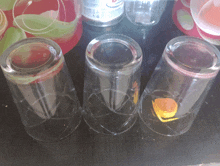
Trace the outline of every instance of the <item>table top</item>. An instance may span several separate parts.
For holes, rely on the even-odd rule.
[[[123,134],[117,136],[113,136],[98,134],[93,131],[82,121],[77,130],[70,136],[65,139],[58,142],[50,143],[37,142],[30,137],[25,131],[18,112],[8,88],[6,80],[3,75],[2,71],[0,71],[0,166],[29,166],[47,166],[51,165],[58,166],[114,166],[169,166],[198,165],[203,163],[203,165],[220,165],[220,106],[218,102],[220,101],[220,75],[218,75],[190,130],[186,133],[177,137],[167,137],[156,134],[151,131],[143,132],[140,127],[138,121],[130,130]],[[105,33],[119,33],[131,37],[139,43],[142,48],[144,56],[142,68],[141,87],[142,92],[154,69],[161,56],[165,46],[168,41],[177,36],[183,35],[172,22],[171,15],[173,2],[169,1],[165,13],[162,17],[160,23],[151,29],[147,29],[146,38],[143,38],[143,34],[139,28],[134,26],[125,17],[117,27],[99,30],[91,29],[91,27],[84,25],[84,31],[80,41],[70,52],[65,55],[65,59],[79,98],[81,105],[83,100],[83,89],[85,50],[88,43],[94,38]]]

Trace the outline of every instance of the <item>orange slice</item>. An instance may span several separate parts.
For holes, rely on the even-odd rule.
[[[157,116],[162,122],[166,122],[171,121],[178,119],[179,118],[172,118],[173,117],[174,117],[178,109],[178,104],[175,102],[176,101],[170,98],[158,98],[153,101],[152,102],[153,107],[154,111]],[[171,117],[172,119],[170,119]]]

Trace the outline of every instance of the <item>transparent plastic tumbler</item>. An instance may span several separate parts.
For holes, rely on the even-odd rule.
[[[140,30],[143,34],[143,39],[146,40],[149,31],[154,25],[158,24],[162,16],[166,6],[167,2],[167,0],[125,0],[125,11],[127,19],[132,23],[140,28]]]
[[[125,0],[125,7],[126,17],[127,17],[129,21],[136,25],[142,26],[146,26],[153,25],[157,24],[160,20],[165,9],[167,2],[167,0]]]
[[[77,127],[80,124],[81,118],[80,106],[77,98],[75,89],[70,76],[61,50],[58,44],[49,39],[39,38],[27,38],[29,39],[24,39],[8,47],[0,58],[1,67],[6,78],[14,100],[20,114],[22,122],[28,134],[35,139],[41,141],[57,141],[71,134]]]
[[[156,67],[154,72],[143,93],[140,101],[139,110],[139,114],[141,121],[141,125],[144,130],[147,127],[160,134],[168,136],[174,136],[182,134],[189,130],[213,82],[220,68],[220,53],[218,49],[207,42],[196,38],[183,36],[172,39],[166,46],[161,59]]]
[[[142,52],[140,46],[132,39],[124,35],[110,34],[106,34],[94,39],[88,44],[86,52],[86,64],[87,68],[86,72],[84,88],[84,118],[87,124],[94,130],[99,133],[116,135],[125,132],[133,126],[137,118],[137,114],[136,107],[138,102],[140,82],[140,68],[142,60]]]

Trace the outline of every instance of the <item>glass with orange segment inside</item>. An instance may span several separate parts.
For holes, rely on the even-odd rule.
[[[156,67],[154,72],[144,91],[140,100],[139,108],[138,112],[141,120],[141,126],[145,132],[148,128],[157,133],[168,136],[176,136],[187,132],[190,128],[211,86],[213,81],[218,73],[220,68],[220,52],[216,47],[200,39],[192,37],[183,36],[172,39],[166,46],[161,59]]]

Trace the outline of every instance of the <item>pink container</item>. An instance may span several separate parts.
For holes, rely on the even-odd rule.
[[[220,45],[220,17],[218,17],[220,13],[220,5],[219,0],[199,0],[201,1],[195,0],[178,0],[175,4],[173,10],[173,20],[176,25],[181,31],[187,35],[201,38],[215,45]]]

